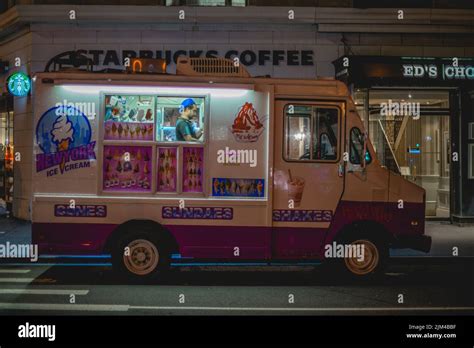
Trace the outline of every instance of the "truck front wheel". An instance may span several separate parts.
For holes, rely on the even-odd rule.
[[[121,238],[120,238],[112,255],[112,260],[114,268],[123,276],[132,281],[140,281],[147,282],[160,279],[169,268],[169,253],[164,242],[157,236],[149,232],[134,232],[127,233]]]
[[[380,274],[383,269],[383,264],[385,263],[384,250],[382,250],[383,246],[373,241],[366,239],[359,239],[349,243],[352,245],[361,248],[363,251],[363,257],[360,258],[356,257],[348,257],[344,258],[344,264],[347,270],[351,274],[355,276],[368,276]]]
[[[353,253],[352,257],[346,257],[334,260],[336,267],[340,273],[353,279],[368,279],[375,278],[383,274],[387,265],[389,257],[389,251],[388,244],[382,236],[381,231],[373,230],[365,231],[361,228],[353,231],[338,241],[344,246],[350,246]]]

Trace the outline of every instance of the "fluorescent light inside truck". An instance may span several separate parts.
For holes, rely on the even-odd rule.
[[[122,86],[100,85],[87,85],[69,84],[67,85],[60,85],[59,87],[67,91],[79,94],[97,94],[101,92],[112,93],[122,93],[145,94],[173,95],[194,94],[198,95],[211,94],[211,96],[227,98],[242,97],[248,93],[249,89],[221,88],[206,88],[198,87],[194,88],[190,87],[165,87],[143,86]]]

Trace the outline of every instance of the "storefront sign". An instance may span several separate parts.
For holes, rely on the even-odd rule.
[[[440,66],[432,64],[425,65],[419,64],[403,64],[403,76],[413,78],[431,78],[435,79],[440,78],[444,80],[459,79],[474,79],[474,66],[468,65],[455,66],[451,65],[444,65],[444,64]]]
[[[341,80],[349,84],[353,83],[359,87],[365,87],[377,85],[425,85],[427,84],[431,86],[435,83],[445,86],[471,85],[474,80],[474,58],[455,58],[415,57],[396,57],[392,56],[388,57],[378,56],[345,56],[339,58],[333,62],[336,70],[336,77]]]
[[[172,50],[159,50],[155,51],[149,50],[101,50],[95,49],[91,50],[81,49],[73,52],[68,51],[58,55],[52,60],[56,60],[58,64],[78,67],[82,65],[87,65],[89,62],[95,66],[107,66],[122,67],[126,58],[165,59],[168,66],[171,62],[176,63],[179,56],[186,56],[192,58],[211,58],[222,57],[230,59],[237,57],[243,66],[252,66],[256,65],[261,66],[269,65],[278,66],[282,65],[293,66],[314,66],[313,50],[229,50],[225,51],[213,50],[188,50],[184,49]],[[49,70],[50,62],[46,65],[46,70]]]
[[[27,96],[31,88],[31,82],[29,76],[21,72],[16,72],[8,77],[7,82],[7,87],[10,94],[17,97]]]

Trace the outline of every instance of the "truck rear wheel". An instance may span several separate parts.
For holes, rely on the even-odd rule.
[[[169,253],[165,243],[157,236],[153,233],[149,232],[130,232],[125,234],[120,238],[112,255],[112,260],[114,268],[118,271],[120,275],[131,281],[138,282],[147,282],[161,279],[169,268]]]

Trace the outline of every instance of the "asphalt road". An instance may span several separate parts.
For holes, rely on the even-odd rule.
[[[393,261],[386,274],[379,280],[367,283],[337,280],[323,268],[299,268],[241,269],[183,269],[173,272],[162,284],[150,285],[126,285],[107,267],[37,266],[28,265],[20,266],[0,265],[0,314],[37,315],[61,314],[72,315],[219,315],[323,315],[368,314],[374,315],[464,314],[474,313],[474,258],[452,259],[425,259],[406,259]],[[399,295],[403,295],[403,303],[399,303]],[[291,294],[295,300],[291,304]]]

